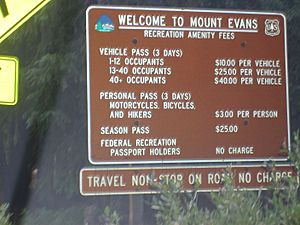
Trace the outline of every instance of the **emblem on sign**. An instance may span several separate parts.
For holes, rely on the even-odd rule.
[[[280,34],[280,32],[279,21],[276,19],[266,19],[265,22],[265,34],[274,37],[272,36],[276,36]]]
[[[101,15],[96,24],[95,27],[96,30],[102,32],[110,32],[114,31],[114,25],[112,21],[108,15],[104,14],[102,15]]]

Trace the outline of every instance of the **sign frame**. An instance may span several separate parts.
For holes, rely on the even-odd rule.
[[[179,160],[157,160],[115,161],[94,161],[92,158],[91,129],[91,104],[90,93],[91,89],[90,84],[91,81],[90,76],[90,57],[89,30],[88,31],[89,24],[89,14],[90,10],[95,9],[125,10],[129,10],[136,11],[134,10],[157,11],[162,11],[178,13],[180,12],[211,13],[236,14],[266,15],[275,16],[282,16],[284,23],[283,28],[284,38],[284,53],[285,69],[284,67],[285,75],[286,104],[286,108],[287,136],[287,149],[289,153],[291,150],[290,119],[289,102],[288,64],[287,57],[287,20],[284,14],[280,12],[264,12],[241,10],[234,11],[230,10],[209,10],[207,9],[203,10],[199,9],[177,8],[149,7],[138,7],[104,6],[92,5],[87,8],[86,13],[86,37],[87,59],[87,113],[88,129],[88,159],[91,164],[96,165],[127,165],[131,164],[135,165],[144,164],[150,165],[165,164],[170,164],[185,163],[189,164],[194,163],[224,163],[239,162],[243,163],[250,162],[263,162],[271,160],[277,162],[287,162],[288,158],[287,156],[275,158],[250,158],[242,159],[238,158],[228,159],[217,159]]]

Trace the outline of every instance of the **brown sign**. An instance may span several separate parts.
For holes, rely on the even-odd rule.
[[[169,183],[171,181],[175,181],[181,183],[184,190],[188,191],[195,190],[200,192],[205,191],[219,190],[224,184],[224,180],[225,176],[231,176],[236,188],[249,190],[266,189],[276,182],[279,183],[284,179],[292,177],[296,178],[296,173],[294,167],[287,165],[283,165],[274,167],[258,166],[249,165],[247,166],[241,166],[223,167],[219,166],[191,167],[183,167],[167,168],[163,167],[145,168],[90,168],[82,169],[80,175],[80,190],[81,194],[86,196],[91,195],[124,194],[157,193],[157,184],[161,182]]]
[[[87,10],[87,58],[88,70],[87,74],[88,118],[88,150],[90,162],[94,164],[127,164],[208,162],[257,161],[272,160],[279,161],[286,160],[290,146],[288,102],[286,35],[286,19],[282,14],[257,12],[219,11],[146,8],[107,7],[93,6]]]

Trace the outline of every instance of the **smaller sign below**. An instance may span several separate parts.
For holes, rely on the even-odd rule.
[[[165,182],[176,181],[181,182],[184,190],[189,191],[196,190],[200,192],[215,191],[220,189],[224,183],[225,176],[231,174],[236,187],[242,189],[251,190],[266,189],[275,182],[285,178],[296,177],[297,174],[295,168],[289,164],[276,165],[278,166],[256,165],[238,165],[229,167],[223,166],[167,167],[162,167],[144,168],[140,167],[130,168],[85,168],[80,171],[80,191],[83,196],[109,195],[156,193],[159,191],[154,188],[156,184],[163,181]]]
[[[13,56],[0,56],[0,105],[14,105],[17,103],[18,99],[18,86],[19,66],[19,59]]]

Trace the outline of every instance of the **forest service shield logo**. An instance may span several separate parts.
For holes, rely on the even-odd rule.
[[[276,19],[266,19],[265,22],[265,34],[274,37],[272,36],[276,36],[280,34],[280,32],[279,21]]]

